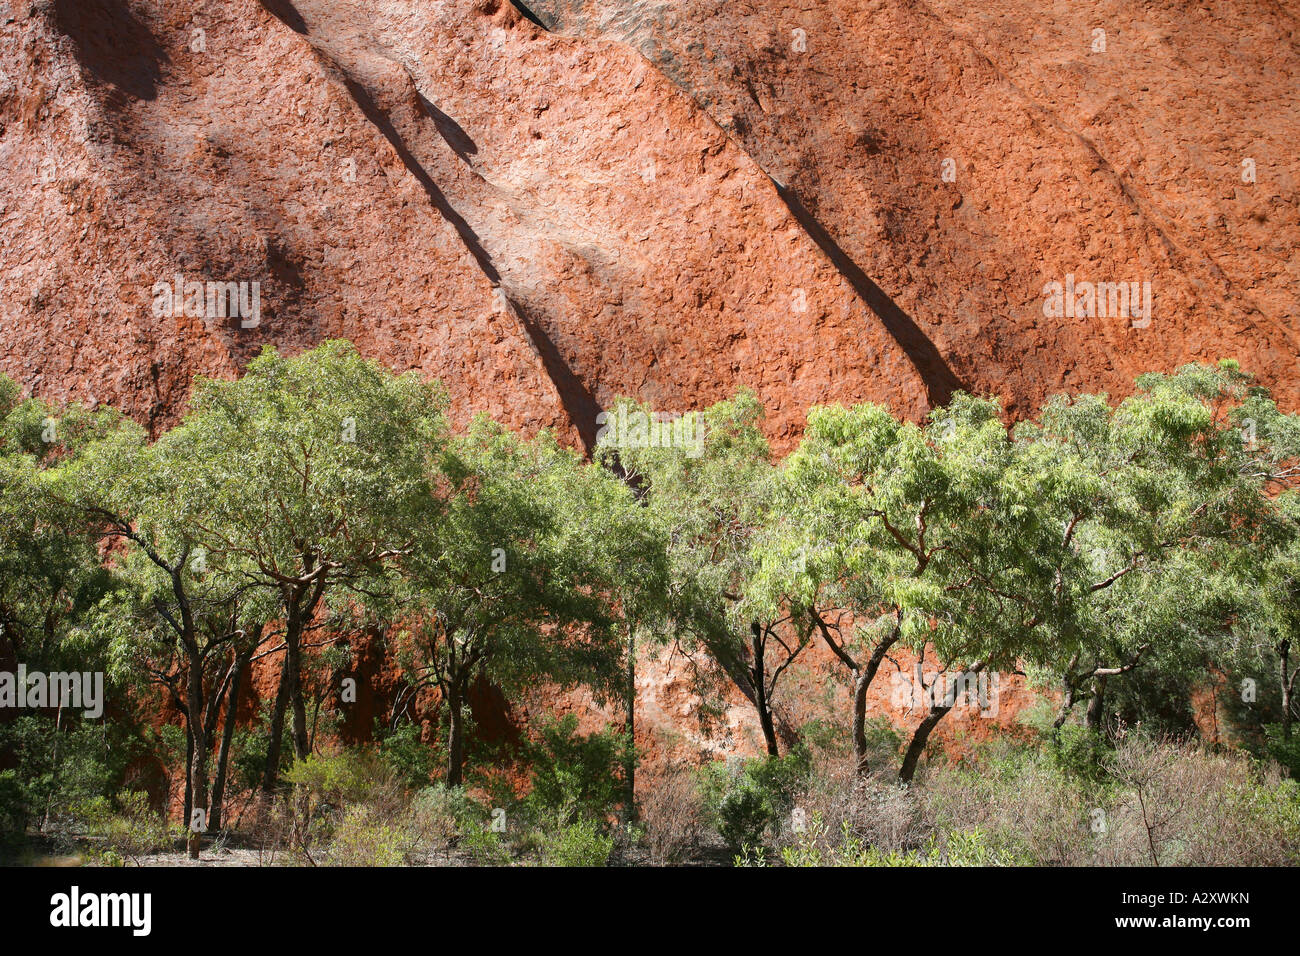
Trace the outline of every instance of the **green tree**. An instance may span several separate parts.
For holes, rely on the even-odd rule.
[[[778,532],[758,542],[762,590],[771,604],[809,621],[851,677],[854,754],[859,773],[868,772],[867,694],[889,650],[902,643],[923,656],[932,650],[942,667],[937,686],[921,688],[930,705],[912,733],[898,775],[910,781],[932,731],[954,705],[957,687],[967,691],[982,671],[1012,667],[1028,646],[1044,638],[1031,603],[1021,596],[1042,589],[1047,569],[1035,554],[1022,546],[1025,531],[1037,522],[1032,500],[1009,477],[1014,451],[995,403],[958,394],[949,408],[936,411],[925,426],[900,421],[881,405],[824,406],[811,411],[803,440],[781,469]]]
[[[24,664],[31,671],[104,672],[105,645],[87,640],[80,627],[99,602],[120,586],[116,577],[99,559],[97,538],[86,526],[80,512],[50,493],[51,478],[86,446],[118,426],[119,418],[110,410],[72,405],[58,409],[37,398],[23,399],[16,383],[0,374],[0,659]],[[6,744],[21,768],[42,767],[15,780],[22,819],[39,812],[45,826],[57,804],[80,792],[75,781],[86,741],[109,738],[107,733],[97,735],[60,707],[53,718],[34,713],[11,725]],[[38,752],[28,742],[37,730],[47,736]],[[115,694],[116,688],[108,685],[105,694]]]
[[[1017,428],[1017,479],[1028,488],[1042,517],[1033,548],[1052,565],[1052,588],[1038,592],[1039,616],[1054,636],[1035,660],[1052,668],[1061,680],[1062,704],[1054,723],[1059,728],[1082,695],[1088,697],[1087,725],[1101,727],[1108,683],[1140,666],[1187,672],[1227,632],[1239,602],[1229,571],[1270,513],[1259,476],[1254,476],[1231,410],[1245,394],[1245,378],[1230,362],[1219,367],[1187,366],[1173,375],[1141,376],[1135,394],[1114,407],[1101,395],[1052,399],[1038,418]]]
[[[1271,521],[1237,564],[1235,581],[1241,585],[1243,610],[1238,619],[1231,659],[1241,673],[1255,673],[1262,665],[1274,670],[1265,695],[1246,702],[1276,716],[1277,721],[1262,728],[1271,735],[1270,750],[1295,773],[1300,769],[1300,748],[1293,743],[1294,723],[1300,715],[1300,706],[1295,695],[1299,671],[1293,655],[1300,639],[1300,443],[1300,415],[1281,413],[1265,389],[1245,386],[1229,418],[1241,435],[1245,463],[1240,467],[1244,479],[1259,485],[1272,504]],[[1276,695],[1276,707],[1266,706]]]
[[[55,664],[57,653],[72,624],[116,584],[99,559],[96,538],[86,527],[78,508],[70,507],[49,492],[51,477],[84,448],[119,426],[120,419],[109,409],[92,410],[78,405],[59,410],[36,398],[22,399],[14,381],[0,375],[0,637],[15,656],[36,667]]]
[[[622,649],[615,606],[624,590],[619,577],[638,573],[633,549],[626,548],[626,534],[636,526],[633,493],[615,477],[557,445],[548,432],[529,442],[482,417],[450,443],[442,463],[444,511],[438,524],[428,528],[401,562],[406,596],[400,612],[407,625],[401,639],[404,663],[416,686],[436,685],[446,712],[448,731],[446,783],[461,785],[465,758],[465,710],[467,690],[481,677],[508,691],[548,678],[563,687],[585,684],[602,696],[617,692]]]
[[[236,381],[196,380],[190,410],[182,422],[148,447],[133,434],[115,435],[100,445],[91,466],[69,476],[69,490],[103,520],[106,531],[134,544],[170,592],[164,600],[140,577],[149,605],[175,634],[187,657],[192,708],[210,697],[202,687],[203,664],[212,653],[234,641],[234,662],[249,659],[249,634],[264,632],[258,619],[269,595],[282,625],[284,656],[271,722],[263,790],[271,791],[277,780],[286,709],[292,708],[292,740],[299,759],[310,751],[303,688],[303,643],[332,597],[345,603],[382,577],[386,563],[409,548],[417,530],[436,517],[436,462],[445,442],[444,397],[414,373],[398,376],[360,357],[349,343],[332,341],[292,359],[266,348]],[[209,613],[212,639],[201,637],[200,608]],[[206,774],[194,773],[195,786],[205,786]],[[201,710],[193,710],[190,719],[198,728]],[[207,759],[196,744],[194,760]],[[239,611],[229,604],[239,594]]]
[[[754,544],[770,522],[776,475],[769,446],[760,429],[764,411],[753,391],[741,391],[732,399],[682,417],[671,431],[672,441],[652,440],[649,424],[657,419],[649,406],[620,399],[608,416],[617,425],[608,429],[597,448],[596,457],[620,471],[639,490],[658,525],[668,550],[670,577],[664,596],[681,649],[692,658],[702,649],[711,665],[721,671],[755,708],[768,753],[777,756],[781,736],[789,747],[798,739],[795,729],[780,718],[775,700],[778,681],[810,642],[811,628],[793,621],[784,609],[754,600],[748,589],[756,569]]]

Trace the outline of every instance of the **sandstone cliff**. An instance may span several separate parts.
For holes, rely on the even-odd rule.
[[[702,407],[747,384],[760,392],[778,449],[791,447],[809,404],[874,399],[916,418],[960,388],[999,395],[1020,416],[1057,390],[1126,392],[1138,372],[1234,356],[1293,408],[1300,323],[1300,162],[1292,142],[1300,127],[1300,40],[1295,9],[1269,0],[1075,0],[782,0],[530,0],[0,0],[0,369],[42,396],[111,402],[156,430],[176,421],[195,374],[231,376],[266,342],[296,351],[333,336],[351,338],[366,355],[443,380],[458,420],[479,409],[527,431],[554,426],[571,442],[591,443],[597,412],[622,393],[673,411]],[[259,322],[157,313],[154,286],[184,280],[260,283]],[[1044,315],[1044,287],[1066,281],[1150,283],[1151,316]],[[671,686],[671,671],[646,678]]]

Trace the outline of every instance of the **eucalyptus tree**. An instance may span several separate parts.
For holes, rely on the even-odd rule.
[[[1230,411],[1230,421],[1240,431],[1245,461],[1240,470],[1246,480],[1258,483],[1272,504],[1271,536],[1261,539],[1246,560],[1241,561],[1239,576],[1247,605],[1238,623],[1237,636],[1246,642],[1238,662],[1252,668],[1264,664],[1276,669],[1271,680],[1278,702],[1278,730],[1283,748],[1292,748],[1293,726],[1300,713],[1296,692],[1300,671],[1294,656],[1300,643],[1300,414],[1282,414],[1265,389],[1243,384],[1239,401]],[[1300,760],[1292,753],[1290,761],[1300,767]]]
[[[349,343],[333,340],[292,359],[267,348],[235,382],[199,380],[186,420],[160,440],[192,454],[192,466],[183,473],[178,497],[192,513],[184,517],[209,559],[237,564],[244,579],[277,595],[284,628],[284,663],[272,717],[264,789],[274,785],[286,705],[292,708],[292,737],[296,756],[303,759],[310,749],[302,684],[302,642],[331,596],[347,601],[381,577],[386,563],[410,548],[417,528],[435,518],[436,461],[446,441],[445,399],[439,387],[423,382],[414,371],[399,377],[358,355]]]
[[[196,380],[186,418],[151,445],[126,432],[102,444],[96,466],[72,482],[108,531],[137,547],[171,595],[163,600],[141,579],[152,607],[177,636],[189,659],[188,681],[201,683],[204,659],[228,640],[245,642],[251,628],[261,633],[264,622],[243,621],[210,644],[202,642],[196,604],[230,618],[230,602],[240,595],[241,607],[264,609],[268,596],[281,623],[284,657],[272,716],[263,788],[270,791],[277,780],[286,708],[292,707],[292,737],[297,757],[305,757],[310,749],[302,689],[302,643],[331,597],[345,602],[382,577],[386,563],[410,547],[417,529],[436,517],[436,465],[447,435],[442,391],[411,373],[399,377],[360,357],[349,343],[334,340],[292,359],[266,348],[236,381]],[[193,773],[196,784],[206,786],[206,774]]]
[[[120,420],[111,410],[77,405],[57,408],[37,398],[23,398],[18,384],[0,374],[0,658],[10,658],[33,671],[104,672],[105,651],[102,644],[84,639],[80,626],[100,600],[120,586],[115,574],[100,561],[97,535],[87,528],[80,512],[50,493],[51,478],[87,444],[116,427]],[[87,795],[63,776],[69,753],[64,740],[78,726],[60,700],[53,719],[33,714],[26,723],[41,726],[41,752],[11,753],[22,767],[44,766],[43,772],[22,776],[17,782],[22,817],[42,811],[46,820],[59,805]],[[98,738],[105,746],[96,758],[105,771],[112,761],[107,751],[110,735],[107,728]],[[106,696],[115,696],[115,686],[101,688]]]
[[[165,438],[150,446],[138,426],[121,421],[86,444],[48,476],[47,489],[64,506],[78,509],[92,534],[125,543],[125,550],[112,556],[119,587],[104,596],[78,629],[107,647],[111,674],[125,685],[142,678],[162,686],[185,722],[186,744],[184,817],[190,827],[189,854],[197,858],[201,836],[210,826],[210,759],[222,698],[240,670],[230,666],[218,677],[220,655],[228,648],[251,656],[276,610],[245,576],[243,566],[217,554],[210,563],[197,526],[197,505],[187,485],[189,474],[199,460],[195,447]],[[222,752],[217,777],[223,781],[228,746]],[[259,635],[248,649],[248,634]]]
[[[546,678],[561,687],[586,685],[601,699],[618,692],[622,649],[618,633],[620,597],[634,611],[645,603],[622,579],[653,569],[655,540],[638,524],[633,493],[614,476],[556,444],[549,432],[527,441],[481,416],[448,446],[440,465],[442,514],[436,526],[430,526],[400,562],[404,589],[402,659],[416,686],[436,686],[447,717],[447,784],[462,784],[465,759],[465,697],[476,679],[488,679],[508,693]]]
[[[84,631],[103,637],[108,648],[110,670],[121,684],[148,683],[160,686],[183,719],[186,735],[184,817],[190,829],[189,854],[197,858],[202,834],[220,827],[230,749],[239,704],[239,686],[254,656],[274,634],[271,622],[278,610],[269,596],[224,569],[204,566],[190,546],[170,539],[141,514],[138,527],[117,534],[132,544],[117,568],[124,586],[102,601],[82,626]],[[217,726],[223,711],[225,716],[221,745],[217,746]]]
[[[1245,631],[1265,637],[1265,645],[1272,651],[1274,674],[1279,702],[1279,728],[1284,747],[1291,743],[1294,724],[1300,713],[1296,692],[1300,669],[1293,655],[1300,642],[1300,497],[1294,492],[1287,492],[1277,500],[1279,511],[1286,519],[1286,532],[1252,569],[1248,591],[1256,600],[1245,618]],[[1255,650],[1256,661],[1265,662],[1270,657],[1259,646]]]
[[[566,510],[561,520],[571,523],[589,522],[596,515],[602,531],[592,553],[601,570],[605,597],[614,620],[623,637],[622,697],[626,739],[623,753],[624,823],[630,823],[636,816],[635,779],[637,760],[636,740],[637,666],[639,646],[643,643],[662,644],[673,611],[670,561],[662,514],[654,509],[617,468],[606,470],[610,463],[599,449],[585,470],[586,489],[582,494],[566,496],[557,503]]]
[[[118,426],[121,418],[107,408],[91,409],[75,404],[59,410],[36,398],[24,399],[14,381],[0,374],[0,637],[16,657],[36,666],[52,664],[70,630],[87,610],[116,585],[112,575],[99,559],[97,540],[81,520],[81,512],[48,493],[50,478],[85,446]]]
[[[693,658],[702,649],[710,665],[723,673],[755,708],[768,754],[778,755],[781,736],[788,745],[798,738],[793,727],[779,718],[775,700],[778,681],[810,642],[811,628],[804,622],[794,622],[785,610],[756,599],[748,590],[756,569],[754,543],[770,522],[775,473],[771,450],[761,430],[763,408],[752,391],[741,391],[733,398],[671,422],[661,422],[650,406],[620,399],[608,416],[610,424],[597,446],[597,458],[620,470],[641,494],[666,541],[671,577],[666,595],[680,647]]]
[[[810,624],[851,676],[853,752],[859,773],[869,771],[865,721],[869,689],[892,648],[909,645],[919,656],[933,650],[941,664],[943,685],[920,687],[930,704],[910,737],[898,774],[910,781],[932,731],[955,704],[955,691],[987,670],[1012,667],[1028,646],[1043,639],[1029,595],[1045,586],[1046,567],[1030,545],[1038,520],[1033,501],[1008,476],[1014,451],[995,403],[958,394],[949,408],[936,411],[925,425],[901,421],[880,405],[831,406],[812,409],[802,443],[781,468],[777,532],[757,542],[761,592]]]
[[[1054,566],[1052,588],[1041,595],[1040,618],[1054,633],[1040,662],[1054,668],[1061,682],[1062,704],[1055,723],[1059,728],[1082,695],[1088,697],[1087,724],[1100,727],[1108,682],[1143,666],[1184,667],[1197,646],[1226,633],[1239,604],[1224,573],[1239,549],[1250,548],[1272,511],[1259,477],[1253,475],[1232,411],[1244,396],[1241,374],[1229,363],[1216,368],[1189,365],[1173,375],[1141,376],[1134,395],[1113,407],[1102,394],[1049,400],[1037,420],[1017,427],[1018,478],[1031,492],[1050,532],[1037,545]]]

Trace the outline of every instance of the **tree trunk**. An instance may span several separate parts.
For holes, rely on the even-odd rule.
[[[448,693],[447,703],[449,712],[448,763],[446,785],[451,786],[460,786],[463,782],[464,745],[463,736],[463,700],[459,686],[452,685]]]
[[[753,669],[738,655],[728,653],[722,650],[710,650],[713,658],[734,685],[751,704],[759,715],[760,725],[762,724],[762,716],[759,692],[753,680]]]
[[[310,753],[310,743],[308,735],[305,702],[303,691],[301,643],[302,622],[296,615],[292,613],[286,628],[286,659],[289,677],[289,690],[293,716],[292,727],[295,756],[300,760],[305,759]]]
[[[186,713],[186,748],[185,771],[185,791],[183,809],[183,816],[184,824],[188,827],[193,805],[193,765],[195,748],[192,722]]]
[[[942,704],[933,706],[914,732],[907,749],[899,773],[899,781],[905,783],[910,783],[913,778],[920,758],[923,754],[930,735],[941,720],[952,710],[955,703],[955,697],[950,699],[946,685]],[[985,667],[986,661],[975,664],[967,673],[976,675]]]
[[[854,684],[853,723],[854,755],[856,772],[863,777],[869,773],[868,743],[865,730],[867,693],[875,672],[865,670],[856,677]]]
[[[924,751],[930,735],[939,722],[952,708],[948,706],[934,706],[916,729],[905,753],[899,773],[899,780],[904,783],[910,783],[913,778],[920,758]]]
[[[244,671],[251,659],[252,651],[237,656],[233,666],[222,737],[218,752],[210,818],[210,830],[220,830],[223,807],[229,754],[232,743],[238,709],[240,694],[240,686]]]
[[[754,620],[751,624],[751,648],[753,659],[751,679],[755,695],[754,704],[757,711],[768,754],[773,757],[780,756],[771,707],[767,694],[765,675],[765,647],[760,623]]]
[[[51,770],[51,785],[40,827],[40,832],[45,833],[49,825],[54,795],[59,791],[60,753],[60,744],[62,736],[62,703],[61,701],[56,712],[55,732],[52,747]]]
[[[627,625],[627,669],[625,693],[625,713],[627,741],[627,749],[624,761],[624,824],[630,824],[636,820],[637,816],[635,797],[635,774],[637,760],[634,747],[635,742],[636,658],[635,626],[630,621]]]
[[[289,695],[288,658],[287,654],[282,666],[277,692],[272,711],[267,752],[267,759],[262,786],[263,793],[269,795],[277,789],[285,715]]]
[[[189,735],[192,746],[189,779],[192,798],[186,821],[188,829],[187,849],[190,859],[199,859],[202,835],[207,827],[207,815],[209,802],[208,779],[208,740],[202,722],[204,711],[203,670],[203,659],[196,649],[191,649],[189,655],[189,671],[187,683],[187,700]]]
[[[1290,639],[1282,640],[1278,647],[1280,662],[1282,719],[1283,740],[1289,742],[1292,734],[1292,693],[1294,676],[1289,674],[1289,659]]]
[[[1074,669],[1078,661],[1078,655],[1076,652],[1062,676],[1062,703],[1057,715],[1053,722],[1053,737],[1059,736],[1058,732],[1068,718],[1076,701],[1076,680]]]
[[[1089,729],[1095,731],[1101,731],[1104,715],[1104,705],[1107,676],[1100,676],[1094,679],[1086,713],[1086,724]]]
[[[765,695],[760,690],[760,698],[762,705],[759,710],[760,726],[763,734],[768,755],[772,757],[779,757],[778,739],[771,710],[767,704]]]
[[[883,639],[874,649],[865,669],[857,675],[854,683],[853,726],[854,752],[856,772],[861,776],[867,775],[869,771],[868,743],[865,730],[867,693],[890,648],[898,641],[902,629],[896,626],[888,638]]]

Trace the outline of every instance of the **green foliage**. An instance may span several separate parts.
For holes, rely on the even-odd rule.
[[[883,849],[868,844],[852,832],[846,821],[837,840],[830,840],[829,828],[819,814],[815,814],[794,844],[781,849],[781,860],[788,867],[922,867],[945,866],[1001,866],[1022,865],[1025,861],[1010,853],[992,848],[985,833],[977,828],[970,831],[951,831],[941,836],[933,834],[920,849]]]
[[[0,845],[14,843],[25,832],[31,812],[31,804],[28,788],[15,770],[0,771]]]
[[[1264,725],[1265,743],[1265,751],[1270,757],[1289,772],[1293,780],[1300,780],[1300,728],[1294,728],[1289,740],[1285,735],[1281,724],[1272,723]]]
[[[587,735],[577,734],[578,721],[576,715],[568,714],[557,720],[551,719],[542,722],[537,733],[537,738],[526,747],[525,756],[533,765],[530,793],[526,802],[539,818],[567,827],[579,821],[589,821],[602,826],[611,810],[621,796],[621,770],[631,745],[626,736],[608,729]]]
[[[728,847],[737,850],[747,845],[755,845],[762,842],[765,831],[776,815],[768,796],[755,782],[743,776],[735,785],[727,789],[716,807],[717,831]]]
[[[1113,749],[1109,740],[1100,732],[1075,724],[1064,724],[1056,735],[1048,735],[1045,740],[1046,749],[1057,767],[1066,773],[1081,779],[1101,782],[1107,778],[1106,761]]]
[[[328,851],[332,865],[351,866],[393,867],[403,865],[407,861],[408,836],[403,830],[377,814],[372,808],[361,806],[349,806],[344,812],[342,818],[334,832]]]
[[[603,701],[622,688],[624,649],[619,626],[630,609],[646,605],[645,589],[653,587],[662,547],[649,531],[632,491],[615,477],[557,445],[549,433],[527,442],[481,417],[453,441],[441,461],[445,510],[440,524],[419,535],[403,565],[402,592],[414,622],[398,635],[399,657],[414,683],[436,685],[452,713],[457,713],[470,684],[485,677],[508,693],[544,677],[562,687],[586,685]]]
[[[715,762],[702,768],[699,774],[701,802],[712,825],[730,848],[738,852],[743,846],[758,846],[763,842],[764,834],[778,818],[789,814],[797,795],[805,786],[811,767],[809,751],[801,747],[783,757],[764,757],[751,759],[735,770],[723,762]]]
[[[421,735],[421,726],[412,722],[404,722],[389,732],[376,722],[375,738],[379,745],[379,759],[407,786],[413,789],[427,787],[437,767],[438,751],[423,741]]]
[[[54,719],[40,714],[25,714],[0,726],[0,747],[14,753],[17,764],[10,783],[6,784],[5,814],[14,827],[44,820],[55,832],[64,829],[73,808],[98,798],[108,798],[122,784],[128,764],[145,749],[131,734],[130,725],[75,722],[56,731]]]
[[[464,788],[447,786],[439,783],[419,791],[412,804],[412,811],[416,818],[440,844],[449,845],[463,832],[483,828],[489,819],[486,807],[469,796]]]
[[[811,771],[811,753],[807,747],[800,745],[781,757],[766,756],[747,762],[744,773],[765,797],[774,814],[786,815],[793,808],[796,796],[805,786]]]
[[[810,642],[810,629],[796,624],[767,594],[753,587],[758,569],[755,544],[768,534],[772,522],[776,473],[770,448],[761,430],[764,410],[752,390],[741,390],[732,398],[679,420],[693,440],[670,445],[642,441],[612,425],[600,439],[594,457],[620,470],[639,488],[650,519],[667,550],[666,580],[662,588],[664,612],[671,621],[674,638],[687,654],[702,657],[693,673],[701,697],[716,697],[718,688],[730,682],[758,707],[761,694],[771,707],[779,677]],[[655,413],[650,406],[620,398],[609,413],[610,421],[650,421]],[[756,674],[753,628],[758,627],[764,643],[762,666]]]
[[[541,847],[541,858],[543,865],[559,867],[601,867],[606,865],[613,848],[614,840],[612,836],[603,834],[597,822],[587,819],[563,825],[545,837]]]
[[[133,791],[119,795],[114,801],[100,796],[74,806],[71,812],[86,840],[90,857],[110,866],[122,865],[126,860],[138,865],[147,857],[173,845],[182,835],[181,828],[168,822],[165,817],[151,810],[146,793]]]
[[[503,838],[486,829],[486,811],[457,788],[429,788],[436,758],[447,754],[459,781],[470,685],[486,679],[510,695],[545,679],[564,688],[586,685],[602,703],[634,690],[631,654],[642,637],[675,639],[709,689],[727,680],[759,707],[770,706],[779,677],[814,638],[824,641],[851,680],[898,641],[952,669],[1028,669],[1077,705],[1093,694],[1101,727],[1045,727],[1039,752],[989,756],[937,775],[966,793],[940,792],[926,808],[946,821],[926,838],[878,849],[858,824],[786,848],[794,861],[975,864],[1083,858],[1080,833],[1016,833],[994,817],[970,823],[970,794],[996,805],[1020,786],[1075,819],[1080,801],[1094,800],[1120,823],[1086,852],[1142,861],[1134,795],[1213,793],[1285,849],[1295,827],[1295,791],[1210,757],[1115,739],[1118,725],[1177,735],[1194,732],[1192,693],[1213,688],[1231,740],[1300,774],[1300,738],[1278,688],[1295,689],[1300,607],[1300,425],[1231,362],[1142,377],[1131,397],[1061,396],[1010,431],[998,402],[961,395],[917,424],[874,404],[814,408],[797,451],[777,463],[763,434],[763,409],[751,391],[687,416],[681,436],[700,426],[700,443],[669,446],[605,430],[590,463],[546,433],[527,440],[481,417],[453,436],[441,387],[389,372],[337,340],[290,359],[268,348],[233,382],[199,380],[186,418],[155,441],[112,411],[47,405],[0,375],[0,656],[43,669],[107,670],[117,710],[101,722],[25,714],[1,727],[0,828],[93,829],[106,862],[133,859],[159,839],[137,796],[122,797],[128,764],[156,745],[129,711],[150,679],[179,694],[190,673],[203,685],[185,707],[198,719],[233,658],[276,640],[297,648],[308,630],[347,623],[387,624],[413,688],[434,686],[459,739],[431,748],[413,723],[376,735],[377,747],[316,756],[286,769],[298,848],[321,859],[396,863],[425,838],[487,860],[509,860],[523,839],[563,866],[608,859],[607,820],[634,752],[620,733],[578,734],[576,717],[545,723],[526,751],[533,777],[520,817],[539,823]],[[709,820],[744,861],[761,861],[812,773],[809,751],[797,747],[784,757],[703,770],[699,785]],[[286,758],[291,732],[271,743],[265,713],[260,727],[235,733],[230,787],[256,787],[273,744]],[[1213,857],[1205,832],[1184,824],[1174,836],[1145,833],[1147,849],[1181,861]],[[900,736],[883,720],[865,722],[867,764],[896,759]],[[822,755],[849,756],[844,728],[810,723],[803,736]],[[163,728],[161,746],[172,769],[185,758],[185,728]],[[309,654],[325,670],[347,664],[345,649]],[[612,414],[652,414],[649,407],[620,399]],[[312,725],[328,738],[334,713],[325,707]]]
[[[383,786],[388,782],[379,761],[372,753],[354,749],[345,749],[331,754],[313,753],[304,759],[296,762],[285,776],[286,782],[297,788],[313,801],[335,806],[361,802],[367,799],[376,788]]]
[[[500,833],[484,828],[472,828],[464,837],[461,847],[477,865],[497,867],[508,866],[512,864],[512,856],[506,842]]]

